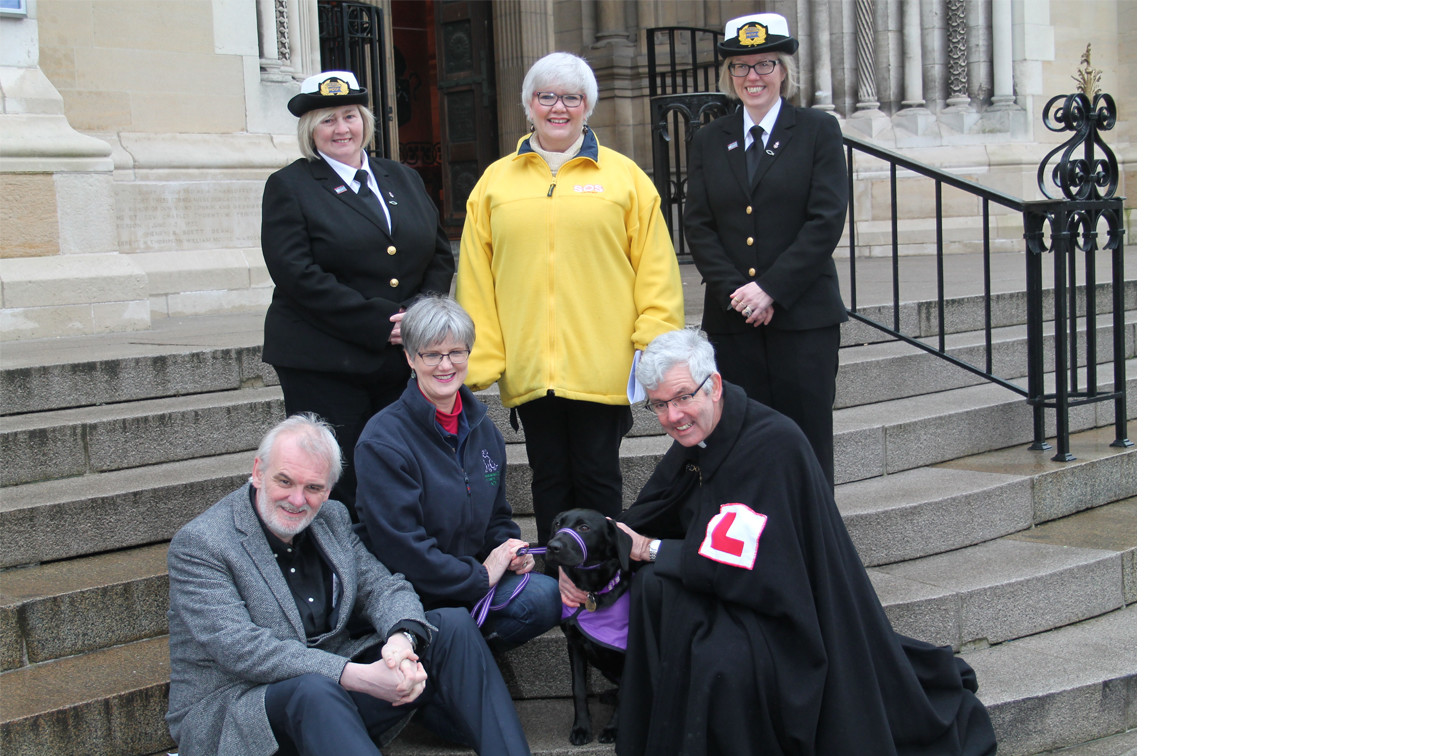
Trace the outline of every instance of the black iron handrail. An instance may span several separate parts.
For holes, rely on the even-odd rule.
[[[1042,159],[1039,171],[1043,200],[1022,200],[911,159],[883,147],[847,135],[844,140],[850,176],[849,223],[850,317],[1024,397],[1032,407],[1032,450],[1046,450],[1044,412],[1055,410],[1056,461],[1073,461],[1069,440],[1069,410],[1076,406],[1113,400],[1116,436],[1112,446],[1129,446],[1126,386],[1124,311],[1124,197],[1116,197],[1116,159],[1097,134],[1114,125],[1114,104],[1106,94],[1091,98],[1078,94],[1053,98],[1046,106],[1045,123],[1052,131],[1074,131],[1076,135]],[[984,366],[972,364],[946,351],[943,188],[948,186],[979,198],[982,227]],[[901,331],[898,178],[901,169],[934,182],[935,254],[937,269],[936,320],[940,325],[935,347]],[[1022,214],[1026,264],[1027,381],[1024,388],[996,374],[994,360],[994,322],[991,270],[991,205]],[[889,172],[892,287],[891,324],[883,324],[861,313],[857,301],[857,228],[855,200],[856,151],[886,162]],[[1111,252],[1113,376],[1111,391],[1099,390],[1097,339],[1099,323],[1095,255],[1104,249]],[[1044,254],[1053,255],[1053,332],[1054,392],[1045,392]],[[1080,360],[1079,343],[1083,329],[1086,357]],[[1077,277],[1077,266],[1083,261],[1084,277]],[[1103,245],[1099,239],[1102,224],[1107,232]],[[1046,173],[1052,158],[1062,158]],[[1083,361],[1085,370],[1083,382],[1078,368]],[[1063,196],[1056,198],[1051,189],[1059,189]]]

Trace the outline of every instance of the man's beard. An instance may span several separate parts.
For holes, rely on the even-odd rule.
[[[256,493],[257,507],[261,520],[272,533],[282,539],[290,539],[302,532],[312,523],[318,509],[311,510],[303,522],[296,526],[282,524],[275,512],[275,507],[269,500],[263,487],[256,487]]]

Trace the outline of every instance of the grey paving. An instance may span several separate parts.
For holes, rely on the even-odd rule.
[[[966,660],[975,668],[980,685],[979,697],[986,704],[1001,740],[1001,754],[1031,754],[1089,741],[1135,728],[1137,687],[1136,656],[1136,608],[1129,607],[1083,623],[964,655]]]

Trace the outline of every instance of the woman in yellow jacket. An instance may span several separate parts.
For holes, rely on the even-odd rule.
[[[478,391],[499,380],[502,404],[516,410],[524,434],[532,478],[532,498],[541,544],[549,540],[553,516],[569,508],[586,507],[614,516],[621,511],[620,441],[631,426],[630,404],[645,397],[629,388],[635,358],[656,335],[684,326],[684,305],[677,261],[654,184],[627,156],[601,146],[585,123],[595,107],[599,89],[593,72],[582,58],[557,51],[535,62],[523,81],[522,98],[533,131],[519,141],[516,152],[490,165],[469,196],[460,253],[457,298],[476,322],[477,337],[469,362],[469,386]]]

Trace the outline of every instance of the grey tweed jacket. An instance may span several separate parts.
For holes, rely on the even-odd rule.
[[[300,615],[251,504],[248,482],[184,526],[172,540],[168,551],[171,682],[167,724],[183,756],[210,754],[269,756],[279,749],[268,723],[264,703],[265,685],[311,672],[338,680],[349,657],[384,640],[374,631],[353,638],[348,627],[353,617],[362,617],[382,633],[404,618],[426,624],[421,603],[404,576],[391,574],[354,535],[344,505],[328,500],[309,528],[335,574],[334,630],[308,644]]]

